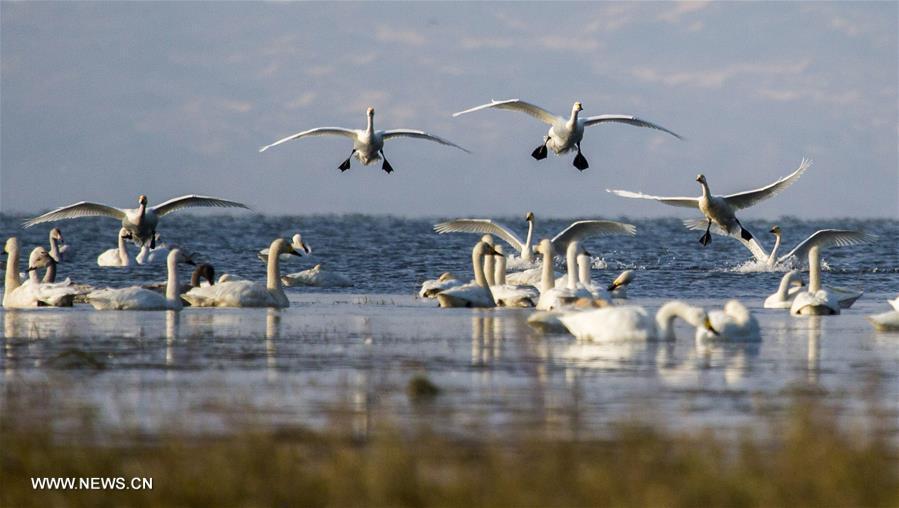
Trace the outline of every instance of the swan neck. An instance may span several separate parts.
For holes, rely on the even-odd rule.
[[[532,246],[533,232],[534,227],[533,220],[529,221],[528,230],[524,247],[522,254],[522,258],[526,261],[531,261]]]
[[[280,239],[277,239],[270,244],[267,266],[267,272],[266,287],[270,290],[281,290],[280,269],[280,243],[284,241]]]
[[[124,237],[121,235],[119,235],[118,242],[118,251],[120,262],[122,266],[128,266],[130,263]],[[148,244],[145,244],[142,248],[142,252],[144,248],[149,249]]]
[[[591,268],[589,256],[585,255],[580,255],[582,256],[578,256],[578,278],[580,283],[586,287],[592,284],[591,275]]]
[[[495,270],[494,255],[484,255],[484,262],[483,260],[484,270],[485,274],[488,285],[492,286],[496,284],[495,275]]]
[[[707,182],[700,182],[702,191],[702,196],[706,198],[710,197],[711,193],[708,185]]]
[[[484,272],[483,263],[484,265],[483,255],[480,250],[480,246],[478,243],[472,251],[472,261],[475,281],[478,286],[483,287],[488,287],[488,282]]]
[[[47,266],[42,282],[47,283],[54,283],[56,276],[56,268],[57,262],[52,262]]]
[[[678,317],[685,319],[685,313],[687,306],[681,302],[669,302],[660,308],[656,315],[656,322],[660,338],[664,340],[675,340],[673,321]]]
[[[166,291],[166,299],[170,308],[181,308],[181,303],[179,293],[179,288],[177,268],[177,258],[178,254],[177,250],[172,250],[167,257],[167,274],[168,272]]]
[[[810,249],[808,254],[809,270],[809,293],[815,293],[821,289],[820,280],[820,252],[818,246],[815,246]]]
[[[195,269],[191,276],[190,283],[190,287],[199,287],[200,285],[200,271]]]
[[[781,234],[777,233],[779,234],[775,234],[775,243],[770,254],[767,262],[768,266],[774,266],[776,262],[778,249],[781,243]]]
[[[8,252],[6,267],[4,291],[4,297],[20,286],[20,282],[18,276],[18,270],[19,258],[18,245],[16,242]]]
[[[55,261],[60,261],[59,246],[56,238],[51,234],[49,239],[50,243],[50,247],[49,254]]]
[[[783,276],[780,282],[777,293],[778,297],[782,300],[784,300],[787,298],[791,282],[792,282],[793,278],[792,272],[789,272]]]
[[[566,258],[568,281],[567,285],[568,289],[576,289],[577,277],[577,264],[576,243],[571,241],[566,253]]]
[[[568,123],[570,128],[577,124],[578,117],[579,113],[578,109],[574,108],[573,107],[572,112]]]
[[[31,270],[29,271],[28,272],[28,276],[29,280],[32,284],[36,284],[36,285],[41,283],[40,279],[38,275],[37,270]]]
[[[506,262],[505,257],[501,256],[497,256],[494,261],[495,263],[495,270],[494,281],[495,285],[506,285]]]
[[[374,131],[373,120],[373,115],[368,115],[367,119],[367,123],[366,132],[371,135]]]
[[[541,280],[541,291],[544,292],[550,290],[555,286],[553,264],[553,255],[550,249],[543,253],[543,258]]]

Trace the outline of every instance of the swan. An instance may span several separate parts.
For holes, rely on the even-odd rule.
[[[278,255],[270,256],[267,262],[267,277],[265,283],[245,280],[220,281],[214,286],[194,288],[181,296],[193,306],[200,307],[271,307],[284,308],[289,307],[289,302],[283,290],[279,273],[280,260]],[[301,256],[294,247],[284,239],[278,238],[271,243],[269,252],[279,254],[286,253]]]
[[[370,106],[367,110],[367,127],[363,130],[359,130],[336,127],[319,127],[297,133],[260,148],[258,152],[263,152],[270,148],[289,141],[309,136],[322,136],[327,135],[348,137],[353,140],[353,149],[347,159],[337,167],[342,171],[350,169],[350,160],[354,156],[365,166],[383,158],[382,169],[388,174],[394,171],[384,155],[383,146],[385,141],[391,139],[399,137],[406,137],[429,140],[448,146],[454,147],[467,153],[471,153],[464,148],[447,140],[422,131],[407,129],[375,130],[373,124],[375,110]]]
[[[538,161],[547,158],[548,148],[552,149],[557,155],[567,152],[574,148],[578,151],[572,163],[578,170],[582,171],[588,168],[589,164],[581,152],[580,144],[583,137],[585,127],[607,122],[613,122],[626,123],[634,126],[651,128],[663,131],[677,138],[682,139],[678,134],[656,124],[628,115],[618,115],[610,114],[587,117],[579,117],[579,113],[583,110],[581,102],[574,102],[569,118],[555,115],[544,109],[533,104],[518,99],[494,100],[489,103],[455,113],[453,117],[489,108],[505,109],[525,113],[551,126],[548,132],[544,138],[544,142],[531,153],[532,157]]]
[[[764,308],[781,309],[788,309],[791,307],[793,300],[802,289],[804,285],[801,274],[798,270],[792,270],[783,275],[777,291],[766,298],[764,302]]]
[[[506,259],[503,253],[503,247],[500,245],[494,248],[498,255],[495,261],[495,271],[494,284],[489,287],[497,305],[501,307],[534,307],[540,295],[539,291],[536,287],[528,285],[519,285],[507,284],[506,279]]]
[[[36,270],[56,263],[44,247],[36,247],[29,256],[28,279],[24,283],[20,282],[18,275],[19,253],[19,243],[17,237],[11,237],[5,243],[4,252],[8,255],[6,269],[2,306],[8,308],[26,308],[42,306],[72,306],[76,292],[68,279],[62,283],[42,283],[37,276]]]
[[[866,319],[872,323],[876,330],[881,331],[899,331],[899,296],[895,300],[886,300],[893,308],[895,310],[873,315],[866,316]]]
[[[118,237],[118,247],[114,249],[109,249],[100,254],[97,259],[98,266],[103,267],[126,267],[131,266],[132,260],[126,248],[125,239],[131,238],[131,233],[124,227],[120,229]]]
[[[615,299],[627,299],[627,288],[634,279],[635,278],[635,274],[634,270],[625,270],[618,275],[609,285],[606,289],[611,297]]]
[[[899,297],[896,298],[892,300],[888,300],[888,302],[894,310],[899,311]]]
[[[483,241],[478,241],[472,251],[472,265],[475,278],[473,282],[448,289],[438,293],[437,297],[440,307],[495,307],[496,303],[489,287],[483,266],[484,256],[496,254],[495,250],[488,244]]]
[[[495,277],[496,273],[495,268],[494,255],[487,252],[484,256],[484,271],[488,286],[495,286]],[[492,236],[488,234],[482,235],[481,241],[488,245],[494,252],[496,252],[494,248],[495,244]]]
[[[178,289],[178,294],[184,293],[195,287],[207,287],[215,284],[215,271],[213,265],[205,262],[200,264],[196,264],[191,276],[189,283],[180,285]],[[159,293],[165,293],[168,287],[168,281],[157,283],[140,286]],[[192,260],[182,252],[182,262],[190,264]]]
[[[178,280],[177,265],[182,262],[190,264],[195,263],[184,256],[179,249],[172,249],[167,256],[167,279],[165,295],[144,287],[136,286],[121,288],[108,288],[91,292],[87,296],[88,301],[96,310],[180,310],[183,305],[179,294],[180,288]]]
[[[761,340],[759,324],[754,316],[743,304],[736,300],[729,300],[722,310],[714,310],[708,313],[708,317],[711,323],[711,327],[703,328],[697,328],[695,337],[697,341],[721,338],[734,341],[752,341]]]
[[[310,247],[302,239],[301,234],[297,233],[291,237],[291,246],[301,255],[310,255],[312,251]],[[269,247],[261,249],[258,253],[257,256],[261,261],[266,262],[268,261]],[[281,261],[291,260],[292,254],[281,253],[280,257]]]
[[[577,256],[584,250],[579,241],[569,242],[566,252],[566,258],[568,281],[565,288],[555,287],[555,282],[552,278],[552,258],[554,251],[552,244],[548,239],[542,239],[537,248],[544,257],[543,266],[543,272],[541,280],[541,293],[536,306],[538,310],[554,310],[571,304],[580,298],[591,298],[594,296],[585,288],[577,283]]]
[[[811,161],[804,158],[799,167],[792,173],[762,188],[728,195],[712,195],[705,176],[701,174],[695,179],[701,185],[702,193],[701,197],[663,197],[628,191],[607,189],[607,192],[623,197],[655,200],[664,204],[677,207],[696,208],[703,213],[705,220],[687,220],[683,223],[690,229],[700,229],[705,226],[706,231],[699,241],[704,247],[710,243],[713,226],[716,233],[737,238],[751,251],[758,261],[766,262],[768,257],[764,249],[753,236],[740,222],[735,215],[736,211],[747,208],[776,195],[797,181],[811,165]]]
[[[423,283],[418,295],[422,298],[436,298],[437,294],[442,291],[463,284],[451,272],[445,272],[436,279],[427,280]]]
[[[573,336],[578,338],[596,341],[650,340],[675,340],[673,321],[678,317],[697,328],[702,327],[714,333],[715,331],[709,317],[703,309],[675,300],[664,304],[658,311],[653,319],[644,307],[636,306],[614,306],[592,310],[566,313],[558,318]]]
[[[563,310],[539,310],[534,312],[529,315],[527,321],[528,325],[539,330],[544,333],[567,333],[567,330],[559,318],[566,313],[572,313],[572,311],[583,311],[607,307],[611,305],[608,301],[601,298],[579,298],[570,305],[563,308]]]
[[[490,234],[495,235],[503,240],[518,252],[521,259],[531,261],[533,248],[531,244],[535,219],[533,212],[528,212],[525,219],[528,223],[528,234],[524,242],[513,232],[508,228],[489,219],[457,219],[436,224],[433,229],[439,234],[454,233],[460,232],[465,233]],[[551,241],[555,252],[564,252],[567,248],[568,243],[574,240],[582,240],[589,237],[604,235],[623,234],[632,236],[636,235],[636,227],[632,225],[609,220],[582,220],[574,222],[553,237]]]
[[[324,271],[320,263],[309,269],[294,273],[282,276],[281,280],[284,285],[289,287],[296,286],[329,287],[348,287],[353,286],[353,281],[349,278],[339,273],[334,272]]]
[[[138,209],[122,209],[98,203],[84,201],[62,207],[39,216],[23,221],[23,227],[28,228],[40,223],[90,216],[104,216],[120,219],[124,228],[131,232],[133,241],[138,245],[149,243],[150,249],[155,248],[155,232],[160,218],[179,209],[190,207],[233,207],[249,209],[245,204],[214,197],[194,195],[187,195],[171,199],[153,207],[148,207],[148,198],[141,194],[138,198]]]
[[[70,245],[66,243],[60,230],[57,226],[50,230],[49,239],[50,248],[49,253],[57,262],[70,261],[73,255],[73,250]]]

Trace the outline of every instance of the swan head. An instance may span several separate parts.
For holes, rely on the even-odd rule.
[[[529,211],[526,215],[526,221],[531,222],[529,221],[534,221],[534,213]]]
[[[308,255],[311,253],[311,249],[302,239],[301,235],[299,233],[292,235],[291,242],[291,246],[297,251],[298,255]]]
[[[634,270],[626,270],[619,275],[607,288],[608,291],[613,291],[625,286],[632,282],[634,278]]]
[[[443,272],[437,280],[441,282],[445,282],[450,280],[454,280],[456,278],[449,272]]]
[[[372,107],[368,107],[366,111],[367,116],[369,117],[373,117],[375,112],[375,109]]]
[[[125,228],[121,228],[119,232],[119,237],[120,237],[124,239],[130,239],[132,238],[132,234],[129,230]]]
[[[481,241],[488,245],[493,246],[494,244],[494,240],[491,234],[486,234],[482,236]]]
[[[704,316],[702,319],[702,326],[714,335],[719,335],[719,333],[713,326],[711,322],[709,317],[705,311],[701,311]]]
[[[802,274],[797,270],[792,270],[783,276],[789,281],[791,285],[803,287],[805,284],[802,278]]]
[[[773,225],[769,232],[775,235],[780,235],[781,233],[781,228],[777,225]]]
[[[3,254],[8,254],[14,251],[18,251],[19,246],[17,237],[10,237],[5,243]]]
[[[698,174],[695,180],[701,184],[703,184],[707,183],[706,181],[706,177],[702,174]]]
[[[491,244],[489,244],[482,240],[475,246],[475,254],[479,256],[484,255],[495,255],[504,257],[502,253],[497,252]]]
[[[300,257],[303,255],[293,244],[289,243],[285,240],[280,238],[275,241],[273,246],[274,248],[270,248],[269,256],[276,255],[285,254],[294,255]]]
[[[148,201],[146,195],[141,194],[143,195],[139,195],[138,200],[139,205],[147,205]]]
[[[44,268],[52,264],[55,264],[55,260],[52,258],[44,247],[39,246],[32,251],[29,257],[29,265],[27,271],[33,271],[40,268]]]
[[[215,272],[214,268],[211,264],[207,263],[203,263],[196,266],[194,273],[199,277],[206,279],[210,286],[215,284]]]
[[[56,240],[64,244],[64,240],[60,229],[56,227],[55,227],[51,229],[50,234],[50,238],[54,240]]]
[[[535,252],[542,255],[547,255],[554,256],[554,251],[552,243],[549,239],[543,238],[545,239],[541,239],[537,246],[535,248]]]
[[[579,101],[578,101],[573,104],[573,111],[578,112],[582,111],[583,110],[582,103]]]

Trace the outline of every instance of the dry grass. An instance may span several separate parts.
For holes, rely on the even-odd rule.
[[[359,438],[339,424],[329,431],[314,432],[302,429],[244,429],[226,436],[200,438],[175,430],[148,438],[134,433],[102,434],[86,416],[62,435],[47,422],[22,417],[11,397],[0,414],[0,507],[100,506],[586,506],[899,506],[899,466],[890,417],[872,415],[864,431],[841,427],[835,414],[815,399],[795,401],[788,417],[772,421],[757,433],[744,432],[739,438],[724,438],[708,431],[681,434],[638,423],[619,423],[606,438],[571,440],[509,435],[500,440],[476,436],[462,438],[439,435],[426,428],[402,431],[397,428],[377,428],[365,438]],[[104,477],[153,477],[153,491],[32,491],[31,476]]]

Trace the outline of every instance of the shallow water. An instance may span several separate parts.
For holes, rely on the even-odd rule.
[[[866,229],[882,237],[876,245],[825,251],[828,284],[865,287],[866,295],[840,317],[794,318],[783,311],[761,309],[762,299],[775,289],[781,273],[743,273],[748,253],[736,242],[717,237],[709,248],[699,248],[696,232],[684,231],[675,220],[637,221],[639,235],[634,238],[610,237],[589,242],[587,248],[604,259],[610,269],[593,273],[599,281],[628,266],[638,269],[630,301],[654,308],[674,296],[711,308],[722,305],[725,297],[739,297],[754,310],[763,328],[762,343],[696,345],[688,328],[679,324],[676,342],[606,345],[580,344],[565,334],[543,335],[527,326],[528,310],[438,309],[435,302],[413,298],[421,280],[447,270],[466,275],[473,235],[437,235],[429,231],[432,221],[358,217],[303,218],[215,217],[216,230],[191,217],[166,218],[164,235],[205,255],[220,270],[261,278],[265,267],[253,255],[273,237],[301,230],[314,255],[291,263],[298,271],[317,262],[354,278],[356,287],[331,290],[288,288],[291,308],[280,311],[257,309],[186,309],[181,312],[98,312],[84,305],[69,309],[3,310],[2,384],[33,387],[35,404],[52,416],[60,406],[97,408],[104,424],[155,430],[177,420],[203,431],[227,431],[235,421],[251,420],[277,424],[327,425],[335,411],[348,415],[362,432],[378,417],[411,422],[424,419],[452,433],[489,423],[488,431],[500,433],[511,428],[559,434],[602,432],[609,423],[635,415],[678,427],[736,428],[784,409],[795,390],[814,390],[847,403],[849,417],[873,401],[896,417],[899,411],[899,333],[875,333],[862,316],[889,309],[883,299],[899,293],[898,221],[872,221]],[[98,252],[115,244],[113,221],[92,219],[62,223],[64,235],[78,250],[76,261],[60,265],[60,273],[78,282],[117,285],[164,279],[162,265],[102,270],[93,263]],[[404,394],[407,381],[424,372],[443,392],[427,406],[414,403]],[[790,246],[816,228],[810,224],[783,219]],[[45,239],[48,227],[18,233],[27,247]],[[11,235],[19,218],[2,217],[3,235]],[[566,221],[545,221],[538,230],[559,231]],[[822,227],[859,227],[851,221],[831,221]]]

